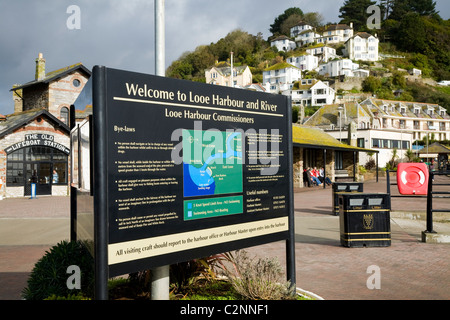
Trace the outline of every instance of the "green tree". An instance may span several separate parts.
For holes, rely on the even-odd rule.
[[[287,9],[275,19],[274,23],[270,25],[270,29],[269,30],[272,34],[276,35],[280,35],[282,34],[281,29],[282,23],[292,15],[297,15],[301,17],[303,17],[303,12],[300,8],[294,7],[292,7]],[[285,35],[289,36],[289,33]]]
[[[404,75],[400,72],[396,71],[394,71],[392,77],[392,83],[395,87],[404,89],[406,86],[406,79]]]
[[[362,31],[367,29],[366,25],[369,15],[367,12],[367,8],[372,5],[374,5],[377,3],[375,1],[367,0],[346,0],[343,5],[339,10],[340,13],[339,18],[341,18],[340,24],[341,23],[349,24],[351,21],[353,24],[354,30],[358,31]]]
[[[380,89],[382,84],[381,83],[381,79],[373,76],[368,76],[370,77],[365,78],[363,82],[362,83],[362,88],[364,92],[371,92],[373,93]]]
[[[395,36],[396,43],[398,47],[406,51],[411,52],[426,52],[427,46],[427,35],[424,22],[420,15],[416,13],[407,13],[401,20],[398,28],[401,32]]]
[[[287,19],[282,22],[280,28],[279,33],[285,35],[290,36],[290,28],[291,28],[296,25],[301,21],[303,21],[303,16],[298,14],[291,14]]]
[[[178,60],[173,62],[171,66],[167,69],[167,76],[169,77],[181,79],[189,79],[194,69],[192,65],[186,61],[182,60]]]
[[[403,16],[410,12],[409,0],[393,0],[392,3],[391,11],[389,15],[389,19],[397,20],[401,20]]]
[[[407,14],[412,12],[422,16],[427,16],[437,14],[435,1],[431,0],[391,0],[391,12],[389,16],[390,19],[400,20]]]
[[[436,2],[432,0],[409,0],[409,2],[410,10],[419,14],[423,16],[424,15],[432,15],[437,13],[436,10]]]
[[[323,25],[324,16],[317,12],[309,12],[304,14],[303,19],[304,22],[312,26],[317,28]]]

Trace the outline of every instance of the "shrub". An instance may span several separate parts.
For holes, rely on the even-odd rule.
[[[94,279],[94,263],[92,257],[84,245],[78,241],[66,242],[68,241],[62,241],[48,251],[35,265],[27,282],[27,286],[22,292],[23,298],[27,300],[42,300],[48,298],[77,296],[81,293],[84,297],[93,297]],[[80,276],[81,280],[81,289],[69,289],[67,285],[67,281],[70,276],[67,272],[67,268],[73,264],[79,267],[81,272]]]
[[[374,169],[376,166],[376,161],[372,158],[370,158],[367,162],[364,167],[366,168],[364,169],[370,170]]]
[[[294,299],[291,291],[291,287],[290,283],[282,280],[283,272],[279,262],[275,259],[263,258],[265,259],[250,259],[245,250],[238,250],[231,260],[233,268],[224,269],[227,276],[235,289],[244,299],[255,300],[271,300]]]

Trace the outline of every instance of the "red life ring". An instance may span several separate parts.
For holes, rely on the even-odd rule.
[[[426,195],[428,187],[429,172],[427,167],[425,163],[399,163],[397,170],[397,183],[400,194],[407,195]]]

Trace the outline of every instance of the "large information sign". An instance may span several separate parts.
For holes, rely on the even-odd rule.
[[[94,195],[100,197],[94,201],[98,235],[106,239],[106,256],[109,276],[133,272],[269,242],[289,239],[292,221],[292,199],[291,108],[287,97],[166,78],[96,66],[93,73]]]

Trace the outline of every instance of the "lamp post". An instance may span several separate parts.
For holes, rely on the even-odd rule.
[[[154,4],[155,8],[155,67],[156,75],[161,76],[165,76],[165,0],[155,0]],[[169,278],[169,264],[164,266],[160,266],[152,269],[151,292],[151,300],[169,300],[169,287],[170,283]]]
[[[427,164],[429,160],[428,144],[429,146],[429,131],[434,130],[436,130],[436,127],[432,125],[428,125],[427,137],[426,141],[427,139],[427,146],[426,144],[427,150]]]
[[[342,140],[341,134],[342,128],[342,117],[341,119],[343,107],[341,106],[338,107],[339,119],[339,129],[340,133],[339,138],[340,143]]]

